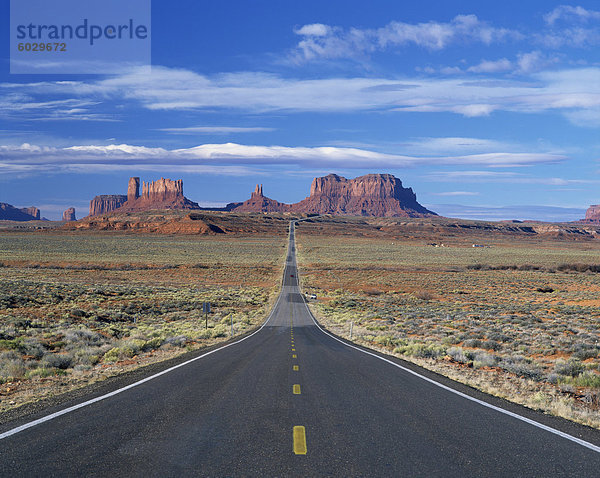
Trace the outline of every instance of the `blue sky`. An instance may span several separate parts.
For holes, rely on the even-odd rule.
[[[256,182],[264,184],[265,194],[283,202],[296,202],[308,195],[311,178],[333,172],[349,177],[378,172],[394,174],[415,191],[420,202],[441,214],[463,218],[569,220],[581,218],[587,205],[600,203],[600,6],[596,0],[567,3],[547,1],[460,2],[452,1],[302,1],[152,2],[152,72],[131,64],[121,66],[118,73],[90,75],[14,75],[9,73],[9,0],[0,0],[0,201],[20,206],[38,205],[45,217],[56,220],[67,207],[74,206],[82,217],[93,195],[125,193],[128,177],[184,179],[185,196],[206,206],[247,199]]]

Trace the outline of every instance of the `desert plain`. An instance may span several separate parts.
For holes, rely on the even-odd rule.
[[[299,222],[296,236],[301,284],[313,313],[326,329],[357,344],[392,354],[489,393],[597,428],[600,424],[600,350],[598,326],[600,315],[600,241],[597,226],[570,224],[489,223],[438,218],[371,218],[323,216]],[[265,319],[279,291],[285,256],[289,214],[162,212],[118,215],[90,224],[60,224],[44,229],[7,223],[0,232],[0,413],[29,403],[49,399],[122,373],[218,343],[257,328]],[[203,308],[204,302],[212,304],[208,320]]]

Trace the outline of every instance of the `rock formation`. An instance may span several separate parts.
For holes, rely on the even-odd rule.
[[[40,212],[38,208],[34,207],[24,208],[20,209],[6,203],[0,203],[0,220],[25,221],[40,220]]]
[[[263,195],[263,189],[262,185],[256,185],[255,191],[251,195],[250,199],[232,208],[237,212],[282,212],[289,211],[291,207],[290,205],[278,202]]]
[[[388,217],[421,217],[437,215],[419,204],[412,189],[403,187],[400,180],[389,174],[370,174],[350,180],[333,174],[323,177],[315,178],[312,183],[310,196],[298,203],[290,205],[278,202],[264,196],[262,190],[262,185],[257,185],[256,190],[252,193],[251,198],[232,210],[239,212],[287,212]]]
[[[600,222],[600,205],[591,205],[587,210],[586,212],[584,221],[586,222],[590,222],[595,223]]]
[[[35,220],[40,220],[40,210],[36,207],[30,207],[28,208],[22,208],[21,211],[28,215],[32,216]]]
[[[124,212],[128,212],[167,209],[200,209],[199,205],[187,199],[183,194],[183,180],[178,180],[174,181],[169,179],[162,178],[153,182],[142,182],[142,194],[139,193],[140,185],[140,179],[137,177],[131,177],[128,183],[127,195],[96,196],[90,203],[90,212],[89,216],[96,216],[118,210]]]
[[[139,198],[139,194],[140,178],[138,177],[131,177],[129,180],[128,184],[127,201],[133,201]]]
[[[95,197],[91,200],[90,205],[89,216],[96,216],[109,213],[121,207],[127,200],[127,196],[121,195],[100,195]]]
[[[412,189],[403,187],[401,181],[392,175],[386,174],[370,174],[350,180],[330,173],[327,177],[315,178],[312,183],[310,196],[304,200],[292,206],[292,211],[310,213],[389,217],[421,217],[435,214],[419,204]]]
[[[131,178],[129,184],[129,192],[138,197],[134,199],[128,199],[121,209],[124,211],[138,211],[168,209],[200,209],[199,205],[186,198],[183,193],[183,180],[173,180],[162,178],[156,181],[142,183],[142,193],[140,197],[138,193],[139,178]],[[134,180],[138,180],[137,184]]]
[[[76,221],[76,213],[75,208],[71,207],[72,208],[69,208],[63,212],[62,220],[66,222]]]

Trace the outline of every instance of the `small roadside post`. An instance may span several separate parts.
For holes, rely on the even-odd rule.
[[[353,330],[353,322],[351,322],[350,325],[350,340],[352,340]]]
[[[230,320],[231,332],[231,336],[232,338],[234,334],[233,331],[233,314],[230,314]]]
[[[207,331],[208,327],[208,315],[210,312],[210,303],[208,302],[204,302],[203,305],[203,311],[205,315],[205,328]]]

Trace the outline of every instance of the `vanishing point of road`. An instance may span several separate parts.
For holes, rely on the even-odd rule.
[[[525,409],[479,393],[394,358],[358,349],[324,332],[313,319],[298,286],[294,226],[292,222],[281,294],[270,316],[257,332],[227,345],[132,384],[99,396],[92,396],[0,426],[0,475],[13,477],[30,476],[178,476],[224,476],[288,477],[321,476],[458,477],[505,476],[509,477],[600,476],[600,432]]]

